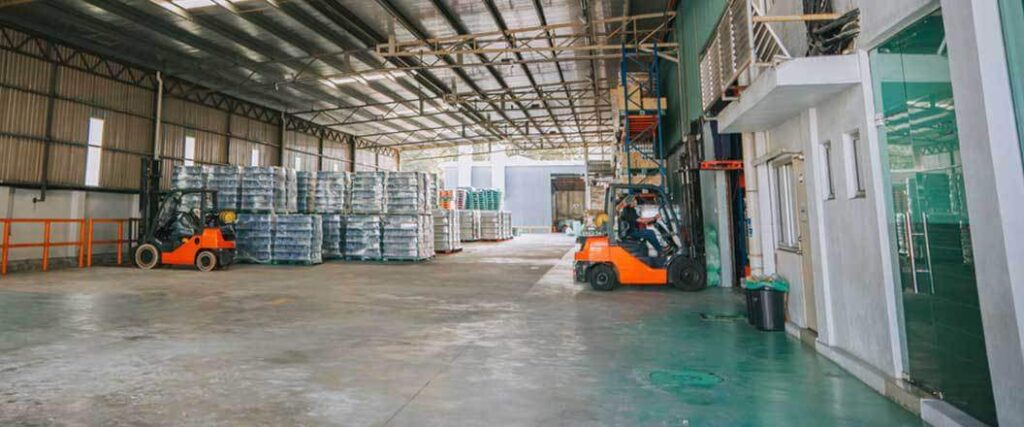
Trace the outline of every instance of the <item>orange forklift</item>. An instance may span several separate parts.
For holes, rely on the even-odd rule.
[[[608,217],[603,235],[581,236],[577,239],[574,268],[575,279],[579,282],[588,282],[595,291],[612,291],[621,285],[656,286],[670,285],[684,291],[698,291],[706,288],[705,267],[693,250],[688,250],[683,246],[680,219],[669,203],[664,191],[659,186],[640,184],[612,184],[607,191],[605,199],[605,211]],[[646,243],[630,236],[629,227],[620,217],[627,198],[632,198],[637,201],[637,209],[647,226],[654,231],[659,241],[664,243],[665,249],[659,254],[651,255]]]
[[[159,190],[160,178],[160,164],[158,160],[144,158],[142,168],[142,188],[140,194],[140,211],[142,216],[136,245],[133,249],[133,259],[137,267],[148,270],[162,265],[171,266],[193,266],[201,272],[208,272],[218,268],[224,268],[235,262],[235,238],[233,224],[236,218],[235,212],[230,210],[220,211],[216,205],[216,190],[175,190],[163,192]],[[187,207],[183,200],[190,202],[198,198],[198,207]]]

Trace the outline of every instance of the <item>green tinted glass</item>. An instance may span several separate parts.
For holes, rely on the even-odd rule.
[[[945,36],[941,12],[937,12],[908,28],[872,52],[871,57],[877,107],[886,120],[880,130],[882,149],[886,151],[893,210],[891,219],[896,233],[910,378],[924,388],[943,394],[943,398],[984,422],[993,423],[996,419],[980,315],[964,183]]]

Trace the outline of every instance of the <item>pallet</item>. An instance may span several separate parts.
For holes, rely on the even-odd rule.
[[[458,249],[446,250],[435,250],[436,255],[437,254],[442,254],[446,255],[461,252],[463,251],[463,248],[456,248]]]
[[[293,260],[273,260],[268,264],[275,265],[302,266],[310,266],[322,264],[322,262],[307,261]]]

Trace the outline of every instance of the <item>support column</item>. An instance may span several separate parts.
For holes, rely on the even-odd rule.
[[[502,193],[504,199],[505,185],[505,174],[508,157],[503,144],[495,145],[490,155],[491,163],[491,187],[499,189]]]
[[[1024,406],[1020,405],[1019,388],[1024,381],[1024,265],[1024,219],[1024,173],[1015,119],[998,3],[994,1],[942,0],[943,16],[949,50],[951,74],[966,189],[980,305],[988,359],[999,425],[1024,425]]]
[[[742,136],[742,155],[744,166],[743,170],[746,187],[745,199],[746,213],[749,223],[746,230],[743,230],[748,240],[748,257],[751,269],[751,274],[756,276],[764,274],[761,244],[761,224],[759,198],[759,184],[753,160],[756,156],[754,147],[758,134],[745,132]]]

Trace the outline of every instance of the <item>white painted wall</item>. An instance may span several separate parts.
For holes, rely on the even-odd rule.
[[[39,196],[39,190],[24,189],[0,186],[0,218],[46,218],[57,219],[104,218],[123,218],[138,217],[138,195],[114,193],[48,190],[45,201],[34,203],[32,199]],[[42,225],[24,224],[15,224],[11,231],[11,243],[42,242],[44,234]],[[79,230],[77,225],[54,225],[51,231],[51,242],[79,240]],[[9,257],[10,261],[30,260],[41,259],[41,248],[12,249]],[[94,234],[95,240],[107,240],[114,239],[116,235],[116,226],[97,226]],[[67,247],[51,248],[50,258],[77,257],[77,248]],[[110,253],[116,249],[112,246],[96,246],[93,253]]]

